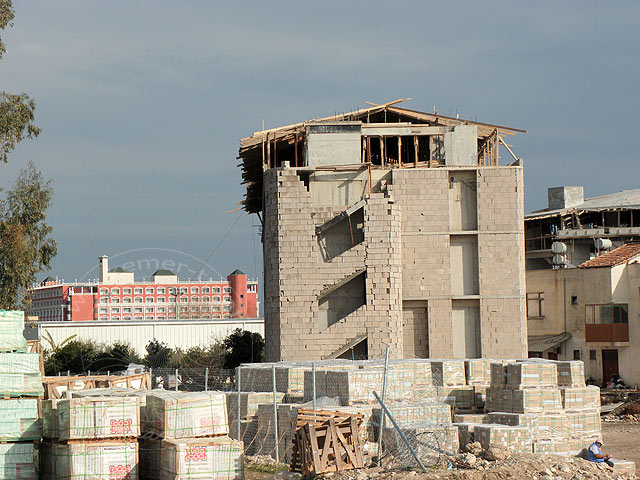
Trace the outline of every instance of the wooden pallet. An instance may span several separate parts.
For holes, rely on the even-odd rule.
[[[142,390],[150,390],[151,382],[149,373],[141,373],[143,374],[125,375],[120,376],[112,375],[72,376],[56,376],[44,377],[43,381],[45,394],[45,399],[58,399],[65,398],[67,391],[80,390],[98,388],[132,388]]]
[[[362,450],[357,427],[363,422],[363,414],[353,414],[320,410],[299,410],[296,425],[296,430],[293,436],[293,447],[291,465],[291,470],[299,471],[305,475],[315,475],[330,472],[334,472],[363,467]]]

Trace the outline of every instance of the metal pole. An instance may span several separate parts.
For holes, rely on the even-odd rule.
[[[381,466],[382,446],[382,436],[385,423],[385,414],[383,410],[381,412],[379,429],[378,448],[378,452],[377,456],[378,460],[378,466]],[[384,370],[383,378],[382,397],[382,402],[386,401],[385,400],[386,390],[386,384],[388,367],[389,351],[388,345],[386,348]]]
[[[390,413],[387,408],[381,400],[377,393],[374,390],[373,394],[378,402],[379,402],[384,412],[388,416],[392,423],[394,427],[399,434],[402,439],[421,468],[423,473],[427,473],[426,469],[413,448],[410,444],[404,433],[403,433],[393,417]]]
[[[236,370],[237,394],[237,440],[241,440],[241,426],[240,422],[241,410],[241,368],[239,365]]]
[[[206,367],[205,372],[205,377],[204,390],[207,391],[208,391],[208,383],[209,371],[209,367]]]
[[[175,369],[175,391],[178,391],[178,369]]]
[[[312,364],[312,389],[313,399],[312,397],[313,403],[313,410],[316,410],[316,366],[314,361]]]
[[[275,363],[272,367],[272,378],[273,400],[274,422],[274,427],[275,449],[276,461],[278,462],[280,461],[279,457],[278,434],[277,409],[276,386]]]

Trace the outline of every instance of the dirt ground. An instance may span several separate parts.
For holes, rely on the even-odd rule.
[[[636,465],[636,473],[640,475],[640,424],[630,423],[616,423],[602,422],[603,450],[611,455],[615,458],[630,460],[634,461]]]

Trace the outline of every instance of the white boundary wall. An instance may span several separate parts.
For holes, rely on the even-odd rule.
[[[98,343],[112,344],[117,341],[129,343],[141,356],[146,353],[145,348],[149,341],[155,339],[173,348],[179,347],[185,349],[196,346],[205,346],[216,340],[224,339],[237,328],[259,333],[264,337],[264,319],[223,319],[221,320],[204,320],[130,321],[38,322],[35,328],[25,327],[25,336],[29,339],[39,338],[44,348],[51,348],[44,332],[49,333],[56,345],[73,335],[77,335],[77,339],[93,340]]]

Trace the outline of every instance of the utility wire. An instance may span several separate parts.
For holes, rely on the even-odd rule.
[[[195,276],[195,278],[199,278],[204,269],[204,268],[207,263],[216,252],[218,248],[219,248],[231,231],[235,226],[239,220],[242,215],[242,212],[240,212],[234,221],[225,234],[213,250],[209,255],[203,262],[201,268]]]

